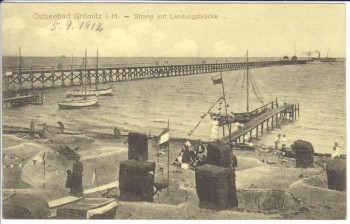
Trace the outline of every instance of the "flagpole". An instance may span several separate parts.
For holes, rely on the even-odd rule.
[[[167,192],[169,192],[169,182],[170,166],[170,154],[169,156],[170,152],[170,133],[169,122],[169,118],[168,120],[168,131],[169,135],[168,146],[168,166],[167,181]]]
[[[45,152],[44,150],[43,161],[44,168],[43,172],[44,170],[43,175],[43,189],[45,189],[45,171],[46,173],[45,164],[46,166],[45,157]]]
[[[223,93],[223,95],[225,106],[226,120],[228,127],[230,141],[230,145],[232,140],[231,137],[231,127],[230,129],[231,125],[229,123],[227,109],[226,97],[225,96],[224,85],[222,76],[222,72],[220,72],[221,77],[221,81]],[[223,129],[224,131],[224,127],[223,125]]]

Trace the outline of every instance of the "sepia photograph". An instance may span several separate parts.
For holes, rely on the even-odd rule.
[[[1,2],[1,77],[2,81],[1,106],[1,217],[4,222],[23,220],[88,220],[347,220],[347,188],[346,72],[346,3],[321,3],[177,2]]]

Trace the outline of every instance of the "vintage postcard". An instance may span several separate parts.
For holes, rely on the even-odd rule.
[[[2,67],[1,71],[2,87],[2,222],[17,219],[79,219],[242,220],[343,220],[347,219],[346,184],[346,4],[306,3],[282,4],[183,2],[125,3],[19,3],[2,2]]]

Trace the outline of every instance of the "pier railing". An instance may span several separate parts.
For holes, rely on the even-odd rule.
[[[102,66],[98,68],[89,67],[85,70],[82,66],[68,66],[64,67],[44,66],[40,67],[38,66],[24,67],[20,68],[8,67],[3,68],[2,75],[3,89],[26,89],[45,88],[59,86],[68,86],[81,85],[85,83],[89,84],[133,80],[170,77],[177,76],[181,76],[201,74],[245,69],[247,64],[243,62],[238,62],[236,63],[206,64],[195,64],[152,66]],[[249,68],[258,68],[272,66],[294,65],[299,64],[306,64],[306,60],[290,61],[282,60],[280,61],[271,61],[249,62]]]

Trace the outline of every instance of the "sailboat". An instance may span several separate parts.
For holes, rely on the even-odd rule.
[[[69,99],[65,99],[64,101],[58,103],[59,109],[69,109],[80,108],[85,107],[98,105],[97,104],[99,100],[99,96],[98,95],[92,96],[87,96],[86,84],[87,64],[87,53],[85,49],[85,57],[84,61],[85,67],[85,83],[84,85],[85,89],[84,96],[82,97]]]
[[[268,111],[268,107],[263,107],[256,109],[252,111],[249,111],[249,93],[250,87],[249,89],[250,83],[250,79],[248,55],[248,51],[247,51],[246,72],[246,92],[247,90],[246,99],[246,112],[236,113],[232,113],[225,115],[218,114],[210,111],[211,119],[215,118],[214,117],[218,119],[220,125],[224,125],[226,123],[233,123],[237,122],[243,124],[250,122],[250,121],[259,116],[267,111]],[[254,93],[260,102],[263,103],[262,99],[258,96],[255,90],[253,85],[252,85]],[[222,99],[226,102],[225,95]]]
[[[111,86],[107,88],[99,89],[97,83],[96,84],[96,89],[82,90],[67,90],[66,93],[67,96],[93,96],[97,95],[102,96],[108,96],[112,95],[112,92],[113,90]],[[97,60],[96,67],[96,76],[98,72],[98,47],[97,49],[97,53],[96,62]]]

